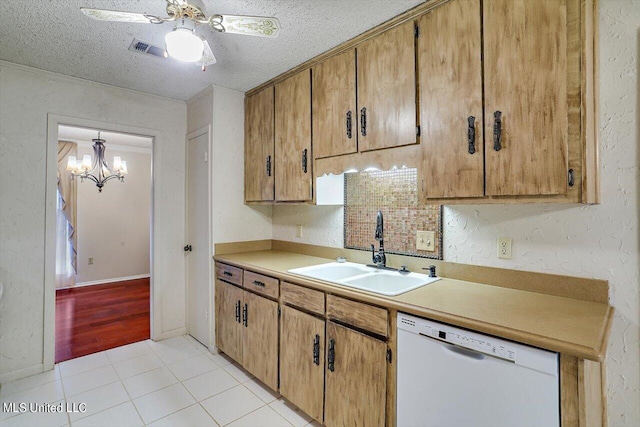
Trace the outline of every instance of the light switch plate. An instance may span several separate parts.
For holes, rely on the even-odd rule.
[[[431,252],[435,251],[435,231],[417,231],[416,238],[416,250],[431,251]]]

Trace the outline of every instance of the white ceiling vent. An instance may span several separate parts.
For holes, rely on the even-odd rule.
[[[130,51],[146,54],[160,58],[165,59],[166,57],[165,53],[165,49],[152,45],[151,44],[134,38],[129,48]]]

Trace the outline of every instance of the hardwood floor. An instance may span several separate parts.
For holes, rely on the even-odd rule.
[[[150,279],[142,279],[61,290],[56,291],[56,326],[55,363],[150,338]]]

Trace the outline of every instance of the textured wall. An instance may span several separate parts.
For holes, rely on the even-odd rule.
[[[114,179],[107,183],[102,192],[98,192],[96,185],[92,181],[78,182],[77,211],[77,270],[76,283],[88,282],[140,275],[148,275],[150,271],[150,229],[151,177],[151,154],[111,148],[108,139],[105,144],[107,161],[112,165],[113,157],[118,155],[127,162],[128,173],[123,184]],[[85,154],[93,155],[93,148],[81,145],[78,149],[78,159]],[[88,257],[93,257],[93,265],[88,264]]]
[[[6,63],[0,61],[0,279],[4,284],[4,297],[0,303],[0,377],[22,372],[34,373],[43,362],[45,320],[43,316],[45,268],[45,204],[48,113],[157,131],[154,147],[154,225],[156,232],[154,240],[153,292],[161,304],[153,308],[162,322],[155,334],[170,333],[185,327],[184,257],[182,250],[184,239],[184,139],[186,132],[186,108],[184,103]]]
[[[271,225],[272,207],[266,205],[244,206],[244,93],[220,87],[213,87],[213,232],[214,243],[270,239],[272,234]]]
[[[640,286],[639,176],[640,154],[640,92],[638,86],[640,38],[640,1],[600,0],[600,144],[602,203],[597,206],[567,205],[508,205],[444,207],[444,259],[448,261],[604,279],[610,280],[610,302],[616,309],[606,361],[609,425],[614,426],[640,426],[640,308],[638,294]],[[274,208],[273,238],[336,247],[342,246],[342,212],[307,206],[279,206]],[[499,235],[513,237],[513,260],[496,259],[496,239]],[[299,239],[295,239],[295,224],[302,224],[314,231]]]

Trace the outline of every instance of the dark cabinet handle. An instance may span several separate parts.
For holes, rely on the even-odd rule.
[[[352,112],[350,111],[349,110],[346,114],[346,134],[348,138],[348,139],[352,139]]]
[[[223,274],[224,275],[230,277],[234,276],[233,275],[232,273],[228,271],[224,271]]]
[[[307,164],[308,164],[307,155],[308,150],[306,149],[305,148],[302,152],[302,172],[306,174],[308,169]]]
[[[248,328],[248,305],[249,304],[245,303],[243,308],[242,317],[242,322],[246,328],[247,326]]]
[[[314,338],[313,349],[313,363],[318,366],[319,366],[320,362],[320,337],[317,333]]]
[[[334,372],[335,368],[335,341],[332,339],[330,339],[329,342],[328,354],[327,359],[328,367],[329,371]]]
[[[185,252],[188,252],[186,251],[191,252],[192,250],[192,246],[190,245],[185,245],[183,249],[184,249]]]
[[[468,153],[473,155],[476,151],[475,146],[475,117],[473,116],[469,116],[467,120],[468,120]]]
[[[254,280],[252,283],[256,286],[265,288],[265,283],[262,282],[257,280]]]
[[[363,107],[360,112],[360,120],[361,134],[362,136],[366,136],[367,132],[366,130],[367,120],[366,116],[367,112],[366,108],[364,107]]]
[[[241,303],[240,300],[238,300],[235,307],[235,312],[236,320],[239,324],[241,321],[240,317],[241,317],[240,311],[240,307]]]
[[[502,115],[501,111],[495,111],[494,114],[493,138],[494,140],[494,151],[500,151],[502,147],[501,144],[501,133],[502,129],[501,116]]]
[[[272,172],[271,171],[271,155],[268,155],[266,159],[266,175],[270,177]]]

